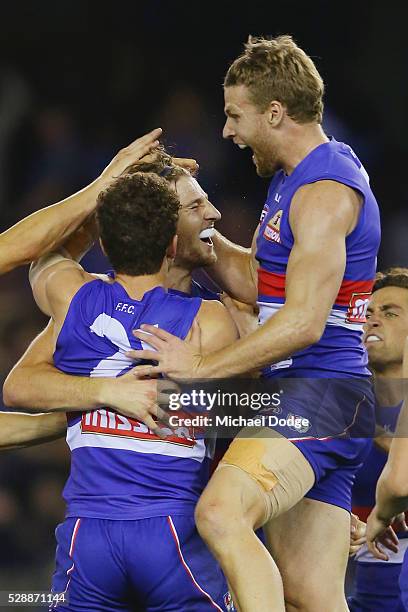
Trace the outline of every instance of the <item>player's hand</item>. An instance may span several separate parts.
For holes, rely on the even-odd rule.
[[[227,293],[223,292],[221,295],[221,301],[227,309],[237,328],[241,338],[255,331],[258,327],[258,316],[256,310],[253,306],[240,302],[230,297]]]
[[[169,428],[169,418],[166,412],[159,406],[158,381],[154,379],[143,379],[145,376],[145,369],[141,369],[138,373],[136,368],[126,374],[117,378],[105,379],[102,392],[102,403],[113,408],[123,415],[139,421],[145,424],[153,433],[164,439],[165,435],[161,430],[160,423]]]
[[[382,561],[388,561],[389,557],[382,547],[385,547],[394,552],[398,552],[398,538],[391,526],[394,520],[394,517],[387,520],[378,516],[376,507],[374,507],[367,520],[366,536],[367,542],[367,546],[372,555]]]
[[[366,523],[360,520],[357,515],[351,514],[350,534],[350,538],[349,557],[354,556],[366,541]]]
[[[150,375],[160,374],[166,374],[166,376],[175,380],[184,380],[192,378],[200,378],[200,365],[203,361],[203,357],[201,353],[201,331],[198,322],[194,320],[191,336],[188,341],[182,340],[166,331],[151,325],[143,324],[140,330],[134,330],[133,333],[136,337],[153,347],[153,350],[132,350],[127,352],[126,355],[131,358],[136,360],[140,359],[157,362],[158,366],[146,366]]]
[[[102,173],[99,178],[100,182],[107,186],[115,179],[129,166],[135,163],[150,152],[159,145],[159,139],[162,133],[162,128],[156,128],[147,134],[137,139],[127,146],[119,151]]]
[[[172,159],[172,163],[185,169],[191,173],[193,176],[197,173],[199,169],[199,165],[196,160],[188,158],[177,158],[173,157]]]

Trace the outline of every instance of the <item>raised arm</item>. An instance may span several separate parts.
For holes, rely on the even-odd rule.
[[[294,245],[289,258],[286,277],[286,302],[278,312],[255,331],[226,348],[204,355],[188,350],[188,345],[181,349],[182,341],[174,338],[155,355],[147,351],[135,351],[134,356],[138,358],[153,359],[160,363],[155,372],[163,372],[173,378],[203,378],[235,376],[245,372],[249,367],[257,369],[284,359],[319,340],[324,330],[328,316],[339,290],[345,269],[346,255],[345,239],[355,226],[361,206],[359,195],[348,187],[331,181],[322,181],[300,188],[292,202],[290,222],[294,238]],[[146,329],[154,335],[158,335],[157,329],[147,325]]]
[[[257,263],[255,259],[257,230],[254,235],[251,248],[249,249],[233,243],[218,232],[217,231],[213,239],[217,256],[217,262],[206,270],[214,281],[227,293],[233,298],[250,305],[256,304],[257,294]]]
[[[157,145],[161,130],[157,129],[135,141],[117,154],[101,175],[92,183],[80,191],[60,202],[35,212],[7,230],[0,235],[0,274],[37,259],[42,255],[56,248],[77,228],[91,215],[95,208],[98,194],[102,190],[129,165],[137,161]]]

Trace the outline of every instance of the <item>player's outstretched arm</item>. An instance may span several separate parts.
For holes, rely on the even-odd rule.
[[[137,358],[152,359],[160,362],[155,372],[163,372],[174,379],[193,378],[227,377],[245,373],[249,363],[254,370],[290,357],[294,353],[318,341],[323,333],[327,319],[340,287],[344,272],[346,259],[345,238],[354,228],[360,209],[360,198],[352,189],[331,181],[322,181],[304,187],[298,191],[292,203],[290,223],[295,240],[288,263],[286,279],[286,301],[283,307],[263,325],[252,333],[225,348],[206,355],[198,355],[196,351],[189,351],[187,342],[181,350],[182,341],[168,335],[155,353],[148,351],[135,351],[133,356]],[[160,331],[150,325],[141,328],[158,337]]]
[[[117,154],[100,176],[92,183],[80,191],[60,202],[35,212],[7,230],[0,235],[0,274],[37,259],[42,255],[56,248],[78,227],[91,215],[95,208],[98,194],[129,165],[137,161],[157,145],[162,129],[156,129],[148,134],[138,139]]]
[[[257,263],[255,259],[257,229],[252,242],[252,247],[249,249],[233,243],[223,236],[217,231],[213,238],[215,249],[217,256],[217,262],[206,270],[214,281],[230,296],[244,303],[252,305],[256,304],[257,294]]]
[[[66,418],[65,413],[43,414],[28,414],[0,412],[0,450],[8,450],[40,444],[54,440],[63,437],[66,431]]]

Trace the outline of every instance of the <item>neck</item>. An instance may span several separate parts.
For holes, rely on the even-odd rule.
[[[121,284],[124,287],[130,298],[137,300],[141,300],[145,293],[158,286],[165,286],[166,280],[166,275],[163,268],[156,274],[136,276],[132,276],[120,273],[116,275],[115,280]]]
[[[320,124],[314,123],[301,125],[291,120],[287,124],[284,136],[284,146],[282,146],[283,153],[281,161],[281,166],[287,175],[291,174],[299,163],[314,149],[320,145],[329,141]]]
[[[175,289],[183,292],[189,294],[191,293],[192,274],[191,270],[182,267],[177,265],[178,264],[173,264],[169,271],[167,278],[166,283],[167,288],[171,289]]]
[[[391,364],[380,371],[373,368],[372,369],[375,379],[375,389],[377,401],[383,406],[394,406],[401,402],[404,396],[403,389],[403,380],[402,363],[397,364]]]

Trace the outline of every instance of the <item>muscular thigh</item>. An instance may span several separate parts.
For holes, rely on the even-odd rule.
[[[336,506],[310,499],[303,499],[289,511],[268,522],[264,527],[267,545],[280,570],[284,582],[285,596],[289,602],[316,601],[315,608],[317,612],[321,609],[319,602],[324,601],[325,593],[330,599],[337,593],[340,598],[344,588],[344,579],[348,557],[350,530],[350,517],[347,511]]]
[[[308,461],[296,446],[282,436],[263,428],[256,431],[250,430],[243,430],[240,434],[231,444],[213,477],[218,477],[219,481],[217,495],[231,496],[231,486],[228,482],[232,476],[235,485],[234,498],[239,498],[240,493],[239,485],[245,483],[246,496],[252,495],[251,502],[257,501],[258,506],[263,505],[263,518],[257,525],[266,523],[270,518],[286,511],[297,503],[311,488],[315,479],[313,470]],[[241,503],[248,504],[248,497],[241,497]]]

